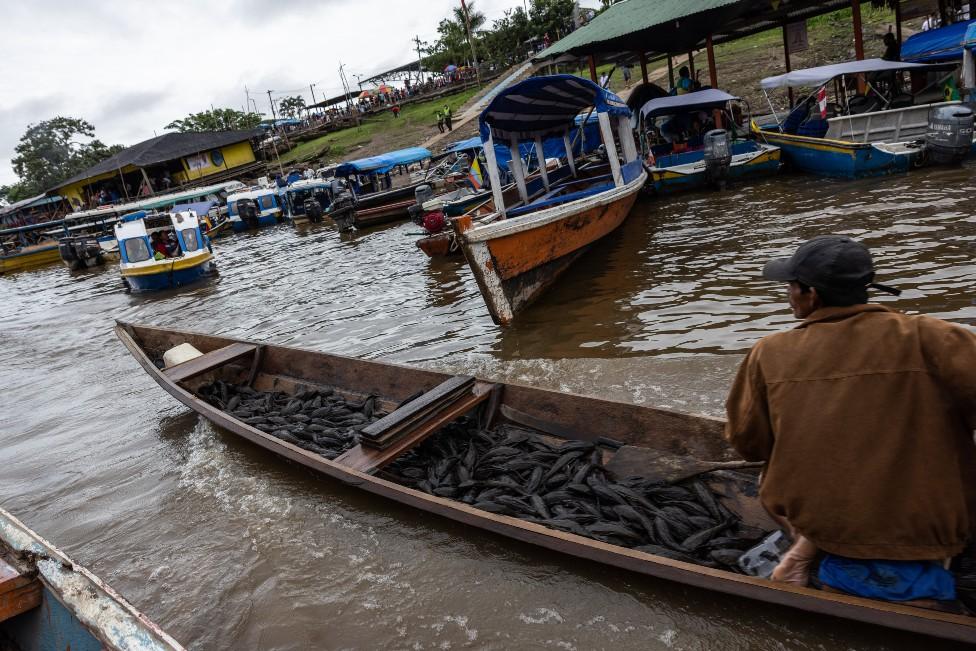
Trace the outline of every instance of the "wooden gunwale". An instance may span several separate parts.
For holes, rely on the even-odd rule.
[[[369,365],[382,372],[402,374],[411,372],[445,379],[451,376],[382,362],[366,361],[291,347],[263,344],[185,331],[177,331],[117,322],[115,333],[143,369],[168,393],[210,421],[272,452],[347,484],[419,509],[540,547],[627,570],[692,586],[803,610],[936,637],[971,643],[976,642],[976,618],[783,584],[673,560],[559,531],[511,517],[485,512],[460,502],[438,497],[345,467],[264,433],[215,408],[172,381],[158,369],[129,331],[176,336],[190,343],[203,339],[219,346],[237,342],[263,346],[265,365],[276,355],[300,355],[309,362],[305,370],[325,369],[346,364]],[[522,392],[528,397],[517,408],[525,410],[538,401],[547,405],[561,401],[573,410],[572,403],[616,409],[635,409],[686,423],[691,436],[714,430],[721,420],[663,409],[640,407],[603,399],[533,388],[508,382],[502,402],[508,402],[509,394]],[[315,377],[293,378],[314,385]]]

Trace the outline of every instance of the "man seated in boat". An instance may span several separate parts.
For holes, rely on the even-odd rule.
[[[796,318],[804,320],[793,329],[762,338],[750,351],[741,365],[728,399],[726,437],[745,459],[766,462],[759,495],[765,508],[792,537],[795,543],[773,572],[773,580],[806,586],[818,560],[815,579],[826,588],[873,598],[928,605],[957,599],[953,576],[944,567],[973,541],[976,513],[976,333],[928,316],[908,316],[868,301],[868,288],[898,292],[877,283],[869,250],[847,236],[820,236],[801,245],[791,258],[769,261],[762,272],[767,280],[788,283],[788,300]]]
[[[152,232],[151,239],[155,259],[160,260],[171,257],[166,243],[160,231]]]

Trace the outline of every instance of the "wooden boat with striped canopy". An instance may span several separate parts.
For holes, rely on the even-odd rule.
[[[631,111],[619,97],[587,80],[569,74],[530,78],[499,93],[482,112],[479,122],[493,198],[452,221],[452,225],[492,317],[496,324],[507,325],[552,284],[569,266],[594,243],[616,229],[628,215],[647,177],[634,142],[630,121]],[[596,111],[608,163],[577,167],[570,138],[577,115],[586,110]],[[562,136],[565,146],[565,165],[551,173],[541,164],[538,178],[528,180],[518,143],[534,142],[537,161],[545,160],[543,139]],[[515,189],[505,192],[495,158],[495,141],[508,143],[512,154],[511,169],[515,179]],[[622,158],[618,154],[615,131],[619,140]]]
[[[686,455],[701,460],[730,461],[736,457],[722,437],[723,422],[718,419],[525,386],[459,377],[423,369],[210,335],[118,322],[115,333],[143,369],[172,396],[212,423],[258,446],[319,473],[371,493],[455,521],[551,550],[640,574],[735,596],[941,638],[972,642],[976,637],[976,618],[784,584],[605,542],[434,494],[400,483],[390,470],[426,442],[447,434],[461,416],[474,417],[485,432],[513,426],[560,446],[592,442],[609,468],[624,444],[645,453]],[[266,432],[234,412],[234,404],[221,406],[208,397],[208,390],[221,382],[247,388],[248,392],[275,392],[289,402],[311,393],[343,396],[346,400],[372,402],[385,416],[360,431],[359,442],[339,455],[323,455],[304,440]],[[719,502],[741,521],[764,533],[776,528],[757,501],[755,470],[724,470],[708,474],[708,486],[722,496]],[[363,445],[364,435],[385,421],[399,436],[384,449]],[[161,360],[167,351],[186,343],[196,349],[196,357],[166,368]]]

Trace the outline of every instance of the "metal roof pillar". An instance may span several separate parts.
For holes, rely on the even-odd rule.
[[[860,0],[851,0],[856,60],[864,60],[863,33],[860,6]],[[862,95],[866,93],[866,85],[864,75],[857,75],[858,93]]]
[[[591,81],[598,84],[598,79],[596,69],[596,64],[595,57],[592,53],[588,57],[589,70]]]
[[[639,54],[639,58],[642,76],[643,83],[645,84],[649,83],[647,68],[647,61],[646,54],[643,50]]]
[[[718,87],[717,73],[714,54],[712,35],[708,34],[706,41],[707,58],[709,69],[709,74],[710,84],[712,88],[717,89]],[[713,109],[713,117],[716,128],[722,129],[722,117],[720,109]]]
[[[782,26],[782,30],[784,53],[786,71],[787,73],[792,70],[791,65],[789,44],[788,35],[787,24],[784,22]],[[794,92],[792,86],[788,86],[788,94],[790,109],[794,109],[795,103]]]

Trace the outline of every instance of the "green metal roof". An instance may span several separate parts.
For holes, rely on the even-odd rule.
[[[703,37],[702,27],[713,29],[722,23],[714,10],[731,9],[729,17],[738,14],[733,5],[739,4],[739,0],[627,0],[613,5],[586,25],[576,30],[536,55],[535,60],[544,60],[567,53],[584,54],[599,52],[634,50],[653,51],[680,51],[684,42],[691,46]],[[661,34],[655,34],[658,38],[650,39],[639,33],[655,27],[662,27]],[[709,11],[709,16],[698,15]]]

